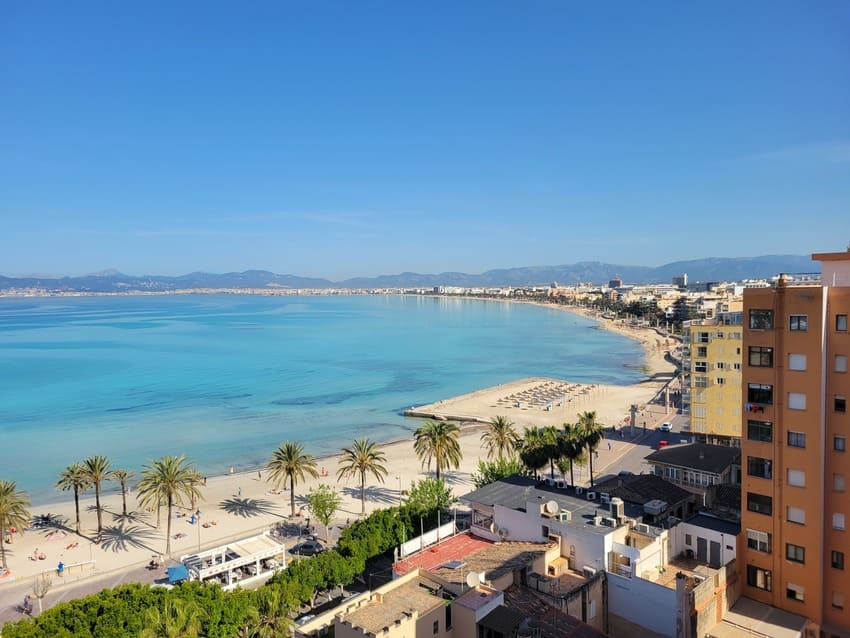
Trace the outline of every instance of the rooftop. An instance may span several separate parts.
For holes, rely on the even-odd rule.
[[[396,574],[402,575],[419,568],[435,573],[440,566],[455,561],[463,563],[467,556],[483,548],[495,545],[492,542],[472,535],[468,533],[459,534],[444,540],[437,544],[427,547],[422,551],[410,555],[395,563],[393,569]],[[466,569],[464,573],[468,574],[470,570]]]
[[[413,617],[416,612],[420,617],[445,604],[443,599],[431,592],[439,587],[435,584],[420,577],[380,593],[374,593],[371,599],[350,612],[342,614],[342,621],[351,625],[366,633],[377,634],[387,628]]]
[[[461,502],[491,506],[497,505],[525,512],[528,503],[543,505],[551,500],[555,501],[561,509],[571,511],[571,521],[560,521],[560,525],[582,529],[587,532],[604,536],[611,532],[612,528],[593,525],[593,516],[610,516],[609,505],[599,501],[599,489],[590,490],[582,489],[581,494],[573,487],[562,488],[529,478],[518,476],[511,476],[482,487],[460,497]],[[640,518],[643,514],[643,509],[632,504],[626,503],[624,512],[627,517]],[[588,500],[588,493],[595,494],[596,500]]]
[[[521,613],[532,622],[534,627],[540,630],[540,638],[604,638],[605,634],[599,632],[577,619],[570,616],[551,606],[542,600],[531,590],[517,585],[513,585],[504,591],[506,607]]]
[[[699,513],[687,520],[686,523],[706,529],[716,531],[723,534],[737,536],[741,530],[740,524],[705,514]]]
[[[740,448],[700,443],[669,446],[656,451],[648,455],[645,460],[651,463],[663,464],[701,471],[714,474],[720,474],[732,465],[740,462],[741,453]]]
[[[635,474],[619,477],[615,477],[597,484],[595,488],[599,491],[608,493],[612,497],[616,496],[626,502],[641,505],[653,500],[660,500],[670,504],[675,504],[692,498],[692,493],[654,474]]]

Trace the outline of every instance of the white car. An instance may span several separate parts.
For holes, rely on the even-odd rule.
[[[661,432],[671,432],[672,430],[672,423],[668,422],[665,422],[660,425],[660,428],[659,428]]]

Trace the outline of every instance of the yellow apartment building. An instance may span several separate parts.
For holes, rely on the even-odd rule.
[[[850,500],[846,485],[850,472],[847,444],[850,428],[845,399],[850,395],[848,316],[850,312],[850,252],[812,255],[822,266],[821,285],[793,286],[783,275],[774,287],[745,290],[742,394],[744,435],[742,442],[742,535],[739,553],[739,574],[743,595],[810,619],[812,630],[806,635],[849,636],[850,632],[850,525]]]
[[[741,396],[743,328],[743,312],[719,312],[715,318],[691,322],[686,331],[684,368],[689,377],[685,384],[688,390],[683,397],[683,406],[685,413],[690,415],[690,430],[697,442],[719,445],[739,446],[741,438]]]

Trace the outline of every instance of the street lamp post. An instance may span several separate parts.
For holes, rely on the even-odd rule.
[[[400,475],[396,477],[399,486],[398,495],[398,501],[399,507],[401,506],[402,502],[402,486],[401,479]]]
[[[198,554],[201,550],[201,534],[200,513],[199,509],[196,513],[196,521],[195,523],[198,529]]]

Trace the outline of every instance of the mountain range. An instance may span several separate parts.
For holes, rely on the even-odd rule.
[[[218,274],[197,272],[179,276],[131,276],[112,270],[84,276],[54,278],[46,276],[18,277],[0,276],[0,290],[35,288],[61,292],[134,292],[141,291],[160,292],[193,289],[347,288],[352,289],[397,288],[428,288],[436,286],[458,286],[465,287],[546,285],[555,282],[565,285],[587,282],[602,284],[617,276],[625,283],[669,283],[672,277],[686,273],[690,281],[717,282],[771,277],[781,273],[817,272],[818,267],[808,256],[790,255],[769,255],[743,258],[711,258],[674,262],[656,267],[620,265],[589,261],[557,266],[537,266],[490,270],[480,274],[449,272],[434,274],[405,273],[367,278],[360,277],[336,282],[325,279],[304,277],[259,270]]]

